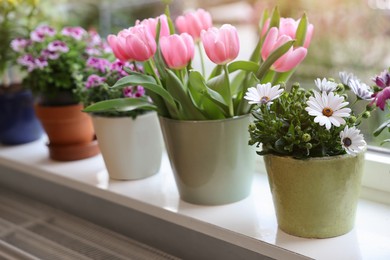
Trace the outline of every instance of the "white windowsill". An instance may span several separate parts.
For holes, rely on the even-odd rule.
[[[355,228],[352,232],[339,237],[328,239],[305,239],[291,236],[279,230],[276,222],[271,195],[269,189],[266,175],[259,159],[258,171],[256,175],[251,194],[248,198],[236,203],[220,206],[200,206],[189,204],[180,200],[174,181],[167,156],[164,154],[161,170],[158,174],[147,179],[135,181],[119,181],[109,180],[101,155],[88,159],[65,163],[53,161],[48,158],[48,151],[45,145],[46,138],[29,144],[17,146],[0,146],[0,165],[4,166],[90,194],[188,228],[276,259],[305,259],[304,256],[317,259],[390,259],[390,205],[384,203],[390,203],[390,165],[389,158],[385,156],[367,154],[367,159],[362,198],[359,203]]]

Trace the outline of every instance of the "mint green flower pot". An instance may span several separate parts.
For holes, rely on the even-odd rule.
[[[280,229],[289,234],[301,237],[312,238],[325,238],[339,236],[344,234],[352,230],[354,225],[356,209],[360,191],[364,162],[364,153],[361,153],[356,156],[347,155],[300,160],[289,157],[284,157],[272,155],[265,155],[264,159],[274,203],[278,224]]]
[[[254,176],[255,154],[253,147],[248,145],[249,135],[248,130],[248,126],[250,122],[250,116],[246,115],[229,119],[219,120],[195,121],[181,121],[160,117],[160,122],[167,151],[180,196],[182,200],[195,204],[208,205],[217,205],[231,203],[244,199],[250,194],[253,177]]]

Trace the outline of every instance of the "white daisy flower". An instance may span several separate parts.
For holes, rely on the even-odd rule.
[[[355,95],[364,100],[372,100],[372,95],[373,93],[370,87],[364,83],[361,82],[357,79],[350,79],[347,85],[348,85],[355,94]]]
[[[268,83],[264,84],[259,84],[255,87],[248,88],[248,90],[245,95],[244,98],[250,102],[247,103],[252,104],[272,104],[272,100],[278,98],[283,91],[283,89],[280,89],[280,85],[276,85],[272,87],[271,83]]]
[[[304,108],[311,116],[315,116],[314,122],[318,123],[322,126],[325,125],[326,129],[330,130],[332,124],[337,127],[347,122],[342,118],[350,116],[351,109],[344,107],[350,103],[345,101],[343,96],[336,95],[332,92],[328,93],[324,92],[321,94],[315,91],[314,92],[315,97],[311,96],[307,102],[308,107]]]
[[[348,128],[348,126],[346,126],[343,131],[340,132],[341,144],[342,146],[348,154],[354,155],[363,151],[367,145],[362,134],[360,134],[360,130],[355,128],[355,127]]]
[[[352,80],[357,80],[357,78],[354,74],[345,72],[344,70],[343,72],[339,72],[339,77],[341,81],[342,84],[347,85],[348,85],[349,81]]]
[[[320,78],[317,78],[315,81],[315,83],[318,88],[321,92],[327,92],[327,93],[335,91],[338,85],[338,84],[332,81],[329,81],[325,78],[322,79],[322,82]]]

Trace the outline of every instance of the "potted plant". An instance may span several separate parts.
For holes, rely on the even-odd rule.
[[[237,30],[234,26],[227,24],[218,29],[212,26],[211,15],[204,10],[200,9],[194,12],[178,17],[175,22],[180,34],[176,34],[168,12],[157,18],[138,21],[135,26],[123,30],[116,35],[108,35],[108,41],[118,59],[132,61],[135,65],[143,63],[143,72],[129,71],[129,75],[117,81],[113,88],[119,88],[130,85],[143,85],[152,101],[136,105],[132,100],[122,100],[110,105],[126,109],[133,109],[144,104],[154,106],[158,112],[168,154],[181,198],[185,201],[198,204],[212,205],[230,203],[243,199],[249,195],[254,172],[254,159],[252,149],[246,145],[247,127],[250,121],[250,108],[243,99],[244,94],[249,86],[264,81],[286,81],[294,69],[305,57],[310,40],[312,28],[305,15],[298,21],[288,19],[293,26],[288,28],[279,17],[278,9],[274,10],[270,18],[266,11],[262,22],[264,28],[251,58],[246,61],[235,61],[240,48]],[[209,59],[217,65],[208,77],[190,66],[194,55],[195,44],[203,47]],[[86,111],[94,112],[106,109],[106,102],[101,102],[86,108]]]
[[[27,1],[20,3],[13,1],[0,1],[0,33],[1,37],[0,46],[0,142],[9,145],[21,144],[33,141],[39,139],[43,133],[42,127],[36,117],[33,108],[33,97],[31,93],[28,89],[24,89],[20,83],[22,76],[15,68],[15,56],[12,51],[10,43],[13,38],[25,35],[28,35],[28,31],[32,16],[37,12],[37,5],[36,1]]]
[[[347,233],[353,228],[356,209],[360,190],[366,144],[362,135],[357,127],[363,119],[370,116],[373,91],[369,86],[363,83],[353,75],[340,72],[341,84],[331,79],[315,79],[316,89],[304,89],[297,83],[292,85],[291,89],[287,90],[284,85],[261,84],[249,89],[245,97],[250,104],[254,105],[253,115],[255,119],[249,128],[250,136],[249,144],[260,148],[259,155],[263,155],[279,227],[283,231],[293,235],[312,238],[322,238],[338,236]],[[354,101],[351,105],[348,100]],[[357,112],[360,106],[361,113]],[[363,109],[359,103],[363,103]]]
[[[77,85],[76,78],[85,65],[85,61],[90,57],[105,54],[93,52],[100,43],[95,41],[96,33],[90,34],[80,27],[65,27],[58,31],[54,28],[47,25],[40,25],[31,32],[29,38],[17,38],[10,42],[17,56],[17,62],[21,69],[28,73],[22,82],[37,96],[38,101],[35,106],[35,111],[43,126],[49,138],[48,148],[52,159],[65,161],[82,159],[98,154],[99,150],[94,135],[93,126],[89,115],[82,113],[83,106],[73,92]]]
[[[160,167],[162,155],[162,137],[157,115],[152,106],[148,106],[129,111],[121,111],[114,108],[108,111],[92,113],[92,119],[98,142],[103,158],[109,174],[110,178],[120,180],[134,180],[148,177],[157,173]],[[134,102],[144,102],[148,99],[142,86],[128,86],[122,89],[108,87],[128,74],[124,69],[133,70],[134,68],[130,63],[117,60],[111,54],[108,58],[99,58],[91,57],[86,61],[86,65],[79,80],[79,84],[75,92],[85,106],[91,105],[97,102],[106,100],[113,101],[123,98],[127,98],[134,99]],[[144,162],[147,157],[147,163]]]

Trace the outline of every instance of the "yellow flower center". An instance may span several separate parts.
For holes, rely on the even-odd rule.
[[[331,108],[327,107],[325,107],[322,111],[323,115],[329,117],[333,115],[333,110]]]

